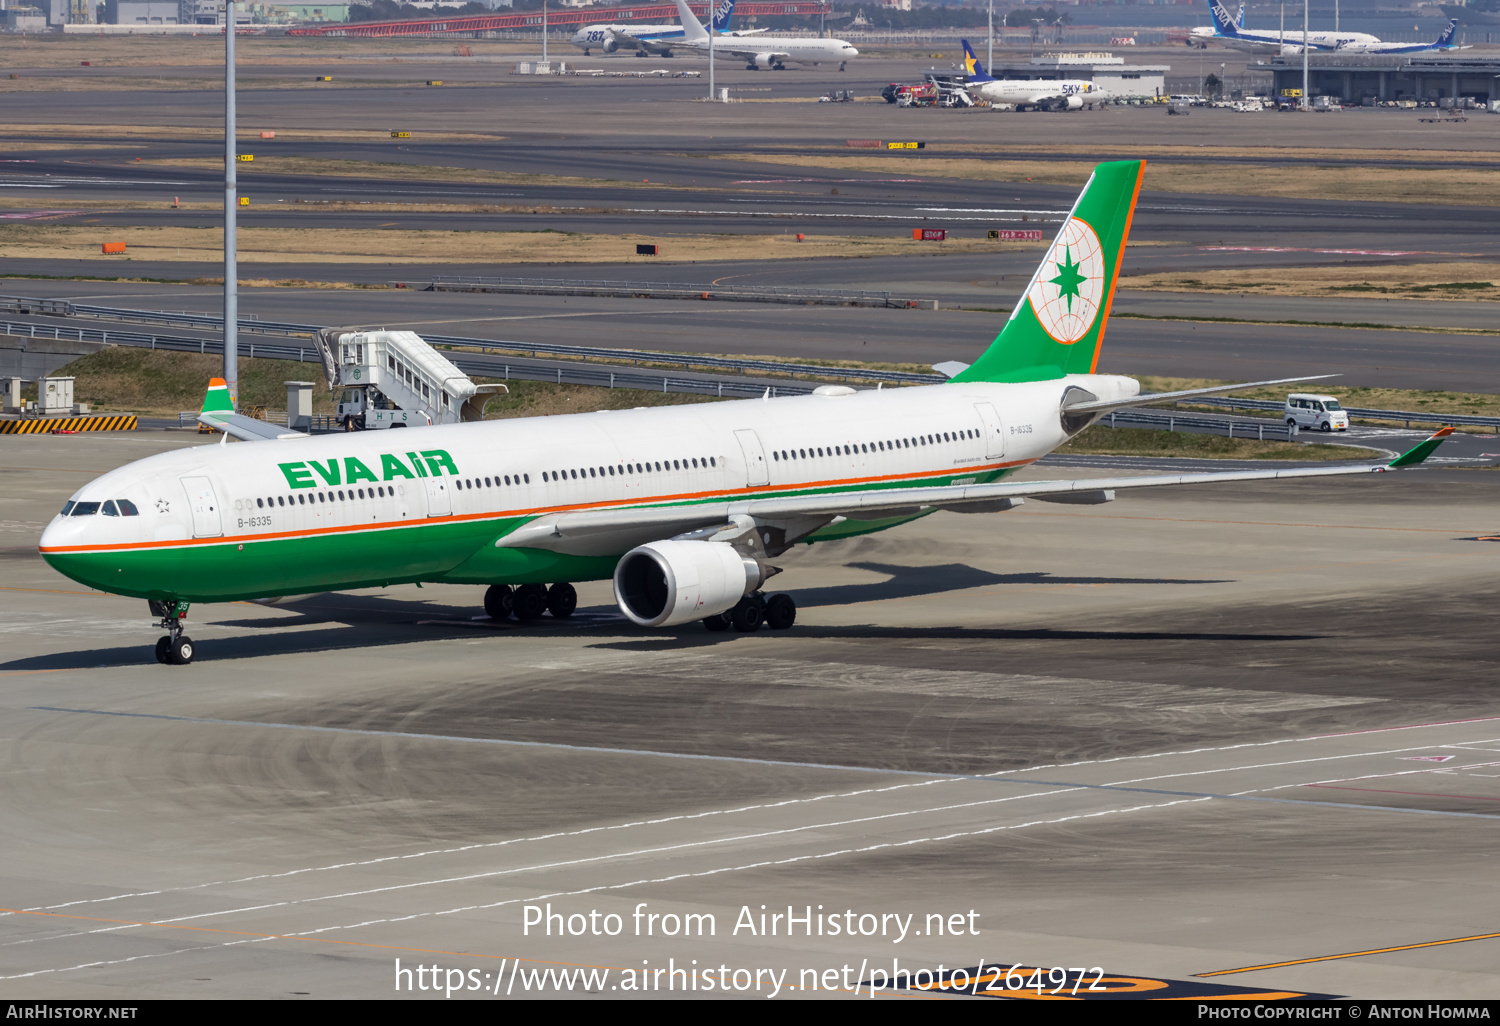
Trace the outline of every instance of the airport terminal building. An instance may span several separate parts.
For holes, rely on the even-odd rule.
[[[1437,100],[1456,97],[1470,97],[1485,104],[1500,97],[1500,57],[1428,54],[1394,55],[1308,54],[1309,90],[1311,96],[1335,96],[1355,105],[1368,98],[1378,101],[1415,100]],[[1301,56],[1273,57],[1250,67],[1272,71],[1276,95],[1303,88],[1303,68]]]

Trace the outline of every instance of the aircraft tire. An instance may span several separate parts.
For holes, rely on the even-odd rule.
[[[512,607],[518,620],[529,621],[537,619],[546,611],[547,597],[547,590],[541,584],[528,584],[520,587],[514,592]]]
[[[570,617],[577,608],[577,594],[575,589],[570,583],[558,583],[551,586],[547,592],[546,604],[548,612],[555,618],[564,619]]]
[[[764,611],[762,603],[759,597],[755,595],[747,595],[742,598],[727,614],[734,629],[739,632],[748,633],[757,631],[762,624]]]
[[[504,620],[510,617],[512,611],[513,595],[512,589],[507,585],[492,585],[486,591],[483,602],[485,611],[493,620]]]
[[[784,593],[779,593],[770,597],[765,603],[764,620],[767,627],[774,630],[786,630],[793,626],[796,616],[796,608],[794,600],[788,595]]]
[[[156,641],[155,650],[156,660],[160,663],[165,665],[171,663],[171,648],[170,650],[171,639],[167,636],[163,636]]]
[[[169,642],[169,649],[172,665],[187,665],[192,662],[194,655],[194,643],[189,637],[182,635]]]

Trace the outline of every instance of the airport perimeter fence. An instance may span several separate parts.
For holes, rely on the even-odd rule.
[[[770,285],[725,285],[670,282],[639,282],[579,279],[550,279],[502,276],[495,277],[436,275],[427,280],[428,291],[506,292],[513,293],[692,299],[705,299],[910,308],[919,301],[893,298],[889,291],[831,289]],[[415,282],[405,280],[395,283],[400,287],[411,287]]]
[[[921,384],[939,383],[947,379],[938,374],[837,367],[697,355],[546,343],[498,341],[423,333],[423,339],[433,345],[502,352],[526,353],[532,356],[551,355],[574,359],[601,359],[628,363],[676,366],[688,371],[693,368],[811,377],[826,380]],[[215,315],[135,310],[0,296],[0,312],[33,312],[32,308],[16,309],[35,303],[34,312],[45,312],[57,316],[82,316],[195,327],[222,333],[223,317]],[[240,329],[244,332],[312,337],[323,326],[240,319]],[[74,338],[91,341],[113,341],[118,337],[122,344],[142,344],[130,339],[158,337],[111,331],[107,340],[75,334],[89,329],[67,329],[69,334],[54,334],[59,328],[47,324],[39,337]],[[43,311],[42,303],[57,304],[54,309]]]
[[[809,394],[813,387],[793,384],[765,384],[720,377],[683,378],[637,370],[613,370],[594,364],[561,365],[515,362],[479,361],[451,351],[447,358],[467,374],[510,380],[535,380],[563,384],[578,384],[672,392],[684,392],[721,397],[772,397]],[[223,354],[223,340],[97,329],[46,326],[37,334],[37,324],[0,321],[0,333],[47,339],[62,339],[204,354]],[[266,358],[321,363],[316,351],[306,347],[248,342],[241,345],[241,353],[248,358]]]
[[[478,350],[564,356],[576,360],[601,359],[642,364],[674,364],[681,367],[797,375],[816,378],[914,384],[938,384],[948,379],[940,375],[893,371],[879,371],[715,357],[541,343],[500,342],[452,336],[423,335],[430,344]],[[676,379],[663,375],[614,370],[586,364],[565,367],[505,363],[498,366],[506,380],[511,378],[732,396],[762,395],[766,386],[720,378]],[[223,353],[223,341],[126,331],[0,321],[0,333],[38,338],[64,339],[204,353]],[[222,330],[222,316],[134,310],[74,304],[60,300],[0,296],[0,312],[106,317]],[[1402,423],[1406,426],[1434,424],[1488,428],[1500,435],[1500,417],[1352,407],[1343,408],[1353,418]],[[244,356],[320,363],[315,350],[300,346],[245,342],[240,347]],[[1205,396],[1173,404],[1211,405],[1256,412],[1282,412],[1283,402]],[[245,332],[311,336],[319,326],[242,319],[239,325]],[[465,361],[462,354],[448,350],[447,358],[469,374],[466,362],[481,376],[495,376],[496,364]],[[770,395],[808,394],[811,388],[777,384]],[[1147,414],[1130,410],[1133,417],[1158,416],[1167,421],[1169,430],[1176,430],[1172,416]],[[1110,423],[1127,424],[1125,411],[1110,415]],[[1275,430],[1275,425],[1248,424],[1245,430]],[[1286,437],[1273,435],[1235,434],[1231,437]],[[1143,420],[1130,426],[1147,426]]]

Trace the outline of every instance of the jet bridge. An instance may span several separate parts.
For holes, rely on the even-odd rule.
[[[336,415],[346,430],[382,429],[456,423],[483,420],[483,407],[491,396],[508,391],[504,385],[478,385],[413,331],[329,329],[318,330],[315,339],[329,389],[341,390]]]

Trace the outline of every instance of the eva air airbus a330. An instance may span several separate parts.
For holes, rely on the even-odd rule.
[[[994,513],[1026,500],[1102,503],[1124,488],[1361,473],[1418,464],[1441,442],[1437,435],[1390,464],[1049,482],[1007,480],[1113,409],[1246,386],[1142,396],[1134,379],[1094,373],[1142,174],[1141,161],[1098,166],[1002,331],[982,357],[944,384],[883,391],[822,386],[813,395],[316,437],[282,437],[233,412],[221,381],[211,387],[200,419],[254,444],[210,445],[165,453],[124,466],[83,486],[44,531],[39,550],[52,567],[92,589],[147,599],[166,633],[156,645],[159,661],[183,665],[194,653],[182,624],[190,603],[255,599],[404,583],[441,582],[485,586],[484,607],[492,617],[568,616],[577,602],[571,582],[612,579],[619,608],[641,627],[670,627],[699,619],[711,630],[791,627],[796,609],[789,595],[762,596],[762,587],[791,546],[887,530],[933,512]]]

